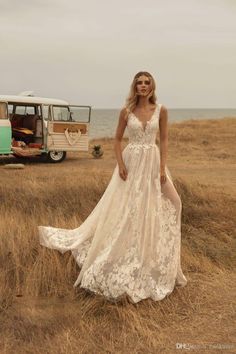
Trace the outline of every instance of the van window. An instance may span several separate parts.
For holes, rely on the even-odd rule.
[[[36,107],[34,106],[25,106],[19,105],[15,107],[15,113],[18,114],[32,114],[32,115],[36,114]]]
[[[58,106],[53,106],[53,120],[58,121],[69,121],[70,119],[70,114],[69,109],[68,107]]]
[[[69,107],[70,107],[71,116],[71,120],[77,122],[89,122],[90,116],[90,112],[89,107],[83,106],[74,106],[70,105]]]
[[[0,119],[5,119],[9,118],[7,116],[7,107],[6,103],[2,102],[0,102]]]

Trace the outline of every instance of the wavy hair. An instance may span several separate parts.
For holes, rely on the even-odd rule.
[[[143,75],[147,76],[150,80],[151,84],[151,91],[149,94],[149,102],[153,104],[156,104],[157,98],[155,92],[156,86],[155,81],[152,75],[148,72],[144,71],[139,71],[134,77],[133,81],[131,85],[129,94],[126,100],[125,108],[129,111],[127,112],[132,112],[137,105],[139,100],[139,97],[136,90],[138,78]]]

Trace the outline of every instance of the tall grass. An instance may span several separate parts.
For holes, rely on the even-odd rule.
[[[0,342],[0,352],[18,352],[40,353],[44,351],[50,353],[137,353],[141,352],[154,353],[157,348],[170,353],[174,353],[174,343],[194,339],[197,332],[207,341],[212,340],[220,327],[217,316],[225,317],[225,326],[217,338],[227,335],[230,342],[233,328],[228,322],[234,320],[232,310],[236,303],[231,291],[236,288],[234,271],[236,264],[235,251],[236,242],[235,194],[227,193],[226,188],[216,188],[212,179],[208,185],[183,175],[173,180],[183,202],[182,224],[182,268],[190,283],[184,288],[175,290],[172,295],[160,302],[145,301],[132,306],[124,299],[122,303],[114,305],[107,302],[100,296],[95,296],[78,287],[74,289],[73,284],[79,274],[79,268],[70,253],[63,254],[40,246],[37,225],[48,225],[70,229],[78,227],[90,213],[101,197],[109,181],[114,165],[114,156],[112,157],[112,140],[98,140],[106,145],[109,159],[96,161],[88,157],[76,159],[73,154],[61,165],[52,165],[29,162],[24,170],[1,170],[0,202],[0,310],[3,320],[0,324],[0,330],[4,335]],[[228,160],[231,167],[233,157],[228,152],[229,140],[220,146],[231,156],[223,159],[226,167]],[[188,129],[199,138],[202,131],[196,132],[194,124],[188,122],[185,126],[185,136]],[[170,134],[178,136],[180,126],[175,126]],[[218,129],[228,134],[228,129],[222,130],[225,125],[219,120]],[[213,141],[213,135],[209,134],[207,148]],[[191,145],[191,151],[195,151],[194,146],[198,146],[199,142]],[[214,323],[216,333],[213,333],[210,322]],[[200,322],[204,324],[205,331],[201,332]],[[184,154],[184,148],[181,144],[180,154]],[[169,151],[177,144],[176,139]],[[199,155],[200,162],[203,155]]]

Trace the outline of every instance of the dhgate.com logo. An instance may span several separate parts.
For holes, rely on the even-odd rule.
[[[189,350],[193,349],[194,350],[214,349],[223,350],[236,349],[236,343],[217,343],[199,344],[181,343],[176,343],[176,349]]]

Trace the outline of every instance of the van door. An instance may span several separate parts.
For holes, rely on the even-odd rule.
[[[47,147],[48,151],[88,151],[89,143],[89,130],[91,111],[91,106],[86,106],[72,105],[68,106],[52,105],[51,108],[51,120],[48,121]]]
[[[12,135],[11,124],[8,118],[8,106],[6,102],[0,102],[0,154],[10,154],[11,152],[11,145]]]

